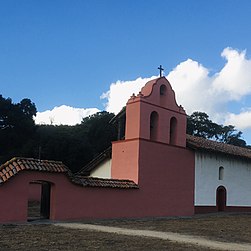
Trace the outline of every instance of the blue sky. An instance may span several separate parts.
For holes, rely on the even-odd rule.
[[[115,86],[118,81],[133,81],[139,78],[148,78],[158,75],[157,67],[162,63],[167,76],[179,66],[184,69],[186,61],[186,72],[190,75],[191,60],[207,71],[205,81],[214,79],[220,74],[235,52],[244,57],[248,66],[243,66],[248,69],[251,56],[251,35],[250,31],[251,19],[251,1],[247,0],[236,1],[226,0],[209,1],[191,0],[176,1],[136,0],[117,1],[109,0],[21,0],[0,0],[0,78],[1,94],[5,97],[11,97],[14,102],[18,102],[23,98],[30,98],[36,105],[39,112],[52,109],[57,106],[65,105],[74,108],[96,108],[100,110],[108,109],[104,105],[108,100],[100,99],[101,94],[111,91],[112,82]],[[214,108],[206,110],[212,116],[217,113],[214,118],[221,123],[234,122],[230,115],[225,118],[223,114],[231,113],[237,115],[244,112],[249,113],[244,119],[250,119],[247,123],[251,125],[249,110],[251,106],[250,89],[236,97],[225,101],[224,105],[216,103]],[[187,96],[183,93],[178,100],[180,104],[187,105],[186,110],[191,112],[203,108],[203,106],[189,108],[191,100],[182,102],[181,98]],[[251,142],[251,132],[249,126],[238,126],[244,133],[244,138]],[[182,90],[182,84],[190,96],[193,85],[187,87],[184,81],[176,90]],[[243,81],[243,86],[250,85],[248,76]],[[175,86],[176,77],[171,77],[171,84]],[[228,47],[232,48],[222,56],[223,51]],[[214,102],[211,96],[207,102]]]

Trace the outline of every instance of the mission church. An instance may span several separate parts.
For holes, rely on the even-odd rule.
[[[40,201],[40,216],[52,220],[102,219],[113,218],[132,218],[178,216],[191,216],[197,213],[205,213],[221,211],[251,212],[251,150],[204,139],[186,134],[186,114],[184,108],[176,103],[175,94],[168,80],[163,76],[146,83],[138,95],[132,95],[123,110],[112,119],[111,123],[118,123],[119,127],[118,140],[113,142],[111,147],[99,155],[74,175],[62,162],[24,158],[14,158],[4,164],[0,168],[0,196],[1,200],[0,215],[0,222],[27,222],[30,201]]]

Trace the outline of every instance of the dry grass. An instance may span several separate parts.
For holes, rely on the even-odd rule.
[[[8,225],[0,227],[0,250],[6,250],[17,251],[15,250],[26,251],[28,250],[33,251],[63,251],[104,250],[128,250],[133,251],[140,250],[144,251],[159,250],[179,250],[177,251],[186,250],[193,250],[197,251],[202,250],[210,250],[208,249],[203,249],[199,247],[195,247],[190,245],[183,245],[157,239],[126,236],[116,234],[96,232],[83,230],[68,229],[51,225],[44,225],[41,224],[37,225]]]
[[[236,242],[251,243],[251,214],[231,214],[221,213],[223,214],[202,215],[186,218],[164,219],[156,219],[134,220],[125,220],[99,221],[95,223],[97,224],[108,225],[139,229],[156,230],[156,231],[173,232],[199,236],[214,240],[229,242]]]
[[[42,251],[43,250],[69,250],[73,251],[84,250],[175,250],[209,250],[209,249],[188,245],[178,244],[163,240],[150,238],[126,236],[115,234],[73,229],[68,229],[48,224],[38,224],[31,223],[23,225],[0,225],[0,250],[22,250],[20,251],[29,250],[31,251],[36,250]],[[215,240],[237,242],[247,242],[251,243],[251,214],[243,214],[239,215],[231,214],[219,214],[217,215],[206,216],[200,217],[196,216],[191,218],[134,220],[110,220],[96,221],[88,222],[93,224],[110,225],[129,228],[185,233],[192,235],[200,235]]]

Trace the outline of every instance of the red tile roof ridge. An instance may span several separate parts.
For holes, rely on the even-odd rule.
[[[235,156],[242,158],[251,159],[251,149],[243,147],[241,147],[212,140],[206,139],[204,138],[191,135],[187,135],[187,147],[194,149],[207,151],[210,152],[218,152],[224,154]]]
[[[69,168],[60,161],[48,160],[42,160],[31,158],[17,157],[15,157],[0,166],[0,184],[6,181],[14,176],[19,172],[23,170],[41,171],[46,172],[50,172],[65,173],[70,175],[71,172]]]
[[[107,178],[96,177],[88,176],[74,175],[77,177],[86,178],[94,180],[98,180],[111,181],[123,181],[128,182],[126,181],[132,182],[132,180],[126,179],[121,179]]]
[[[138,186],[135,182],[131,180],[121,179],[116,179],[102,178],[86,176],[78,176],[76,175],[71,177],[72,182],[77,183],[75,184],[81,185],[85,187],[94,187],[113,188],[120,188],[124,189],[133,188],[138,188]]]

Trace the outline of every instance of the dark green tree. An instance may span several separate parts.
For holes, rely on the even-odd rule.
[[[116,140],[116,128],[114,124],[110,124],[109,122],[114,115],[107,112],[99,112],[88,117],[84,118],[81,124],[74,126],[62,126],[44,125],[38,126],[37,135],[36,146],[33,146],[35,150],[33,154],[38,158],[40,151],[40,157],[43,159],[61,160],[74,172],[76,172],[96,156],[110,146],[112,140]]]
[[[117,129],[115,124],[109,123],[110,121],[114,116],[114,115],[115,114],[104,111],[102,111],[88,117],[84,118],[80,126],[84,132],[87,132],[88,141],[91,146],[92,146],[93,156],[95,156],[104,150],[111,145],[111,141],[116,140],[116,136]]]
[[[28,99],[23,99],[20,103],[14,104],[10,98],[5,99],[1,94],[0,97],[0,140],[1,144],[0,153],[0,163],[14,156],[24,156],[29,153],[28,147],[31,147],[30,141],[32,141],[35,135],[35,131],[36,127],[33,118],[36,114],[36,108],[35,104]]]
[[[237,131],[233,125],[224,126],[213,122],[209,119],[209,117],[206,113],[202,112],[195,112],[191,115],[187,117],[187,132],[188,134],[208,139],[212,139],[221,142],[238,146],[246,147],[246,143],[245,140],[241,139],[242,133],[241,131]]]

